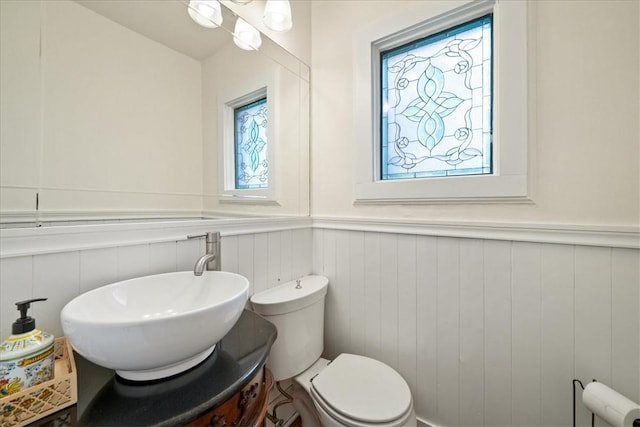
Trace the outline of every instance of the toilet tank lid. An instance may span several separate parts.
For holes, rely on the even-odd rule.
[[[252,296],[250,300],[254,309],[258,314],[265,315],[275,315],[288,313],[299,310],[319,301],[324,298],[327,292],[328,282],[328,278],[318,275],[309,275],[296,280],[290,281],[266,290],[257,293]],[[298,280],[300,281],[300,287],[298,288]]]

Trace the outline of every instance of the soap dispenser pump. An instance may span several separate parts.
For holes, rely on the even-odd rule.
[[[37,329],[35,319],[27,315],[32,302],[45,301],[47,298],[36,298],[15,303],[21,316],[12,325],[12,335],[5,340],[0,348],[0,397],[14,393],[52,379],[54,375],[54,339],[53,335]]]

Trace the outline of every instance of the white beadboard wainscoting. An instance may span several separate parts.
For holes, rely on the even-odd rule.
[[[48,301],[33,305],[30,314],[37,319],[37,326],[58,336],[62,335],[59,314],[64,305],[79,294],[103,285],[135,277],[166,272],[191,270],[199,257],[206,252],[204,239],[186,240],[187,234],[199,234],[209,231],[222,231],[222,269],[241,274],[249,279],[252,293],[311,272],[311,236],[310,219],[228,221],[193,221],[178,223],[152,223],[57,227],[25,230],[0,230],[1,253],[0,262],[0,336],[9,336],[12,323],[19,315],[14,302],[35,297],[47,297]]]
[[[512,235],[527,235],[527,241],[502,240],[509,236],[494,233],[497,239],[460,237],[465,231],[456,231],[456,237],[432,235],[422,229],[411,234],[405,226],[401,233],[388,232],[399,223],[357,225],[348,221],[314,221],[313,242],[313,272],[330,277],[326,308],[325,357],[332,358],[345,351],[377,358],[398,370],[410,385],[419,420],[431,426],[570,426],[572,422],[572,379],[599,380],[633,400],[640,401],[640,254],[637,248],[603,246],[607,240],[618,241],[622,235],[623,246],[635,246],[638,232],[607,232],[598,237],[598,246],[550,243],[535,236],[535,230],[516,230]],[[593,232],[575,229],[563,237],[568,241],[590,239]],[[590,425],[590,417],[579,402],[578,425]],[[493,230],[485,229],[483,234],[490,236]]]
[[[273,218],[269,219],[207,220],[89,225],[0,230],[0,334],[5,337],[18,314],[14,302],[33,297],[49,297],[49,301],[33,305],[32,312],[40,327],[60,336],[59,313],[64,304],[82,292],[123,279],[164,272],[190,270],[204,251],[204,239],[186,240],[186,235],[215,231],[222,232],[222,269],[247,276],[253,293],[309,273],[324,274],[330,278],[325,321],[325,356],[331,358],[344,351],[375,357],[397,369],[411,386],[419,420],[427,426],[570,426],[572,421],[572,379],[602,381],[635,401],[640,401],[640,256],[638,230],[629,228],[457,223],[420,223],[398,220],[315,218]],[[579,425],[591,425],[588,413],[579,405]]]

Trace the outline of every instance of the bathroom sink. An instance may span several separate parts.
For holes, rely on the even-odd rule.
[[[240,317],[248,297],[249,281],[243,276],[229,272],[205,271],[202,276],[196,277],[192,271],[187,271],[141,277],[104,286],[80,295],[68,303],[61,312],[61,321],[65,335],[75,350],[85,358],[98,365],[115,370],[123,378],[135,381],[155,380],[178,374],[196,365],[207,358],[213,351],[217,342],[225,336]]]

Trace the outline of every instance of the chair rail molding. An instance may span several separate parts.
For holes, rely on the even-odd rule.
[[[0,229],[0,258],[5,258],[111,247],[185,240],[188,234],[198,234],[208,231],[220,231],[222,236],[229,236],[277,231],[312,228],[451,237],[576,245],[640,249],[640,227],[563,224],[456,221],[434,221],[411,219],[403,219],[314,216],[310,217],[280,217],[178,220],[170,221],[148,221],[85,225],[68,225],[22,228],[10,228]]]
[[[436,221],[409,219],[384,219],[349,217],[335,217],[313,216],[313,228],[405,234],[482,239],[578,245],[629,248],[640,249],[640,227],[563,224],[539,223],[522,223],[466,221]]]
[[[219,231],[222,237],[256,233],[265,233],[275,231],[292,230],[311,227],[311,219],[307,217],[264,217],[260,218],[208,219],[166,221],[127,222],[106,224],[84,225],[69,225],[23,228],[12,228],[0,229],[0,258],[6,258],[102,248],[187,240],[188,234],[201,234],[208,231]]]

